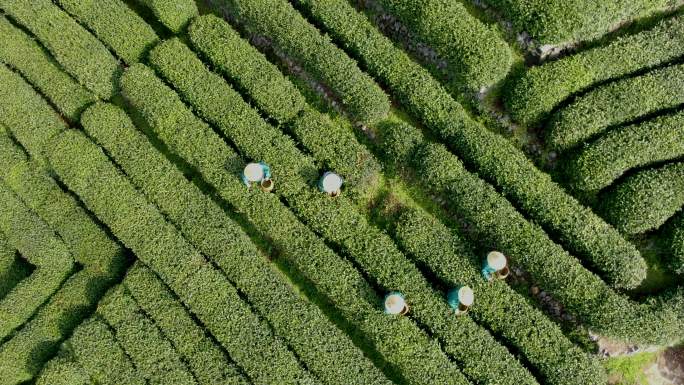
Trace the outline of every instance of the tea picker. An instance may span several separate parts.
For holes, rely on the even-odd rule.
[[[251,163],[247,164],[243,171],[242,178],[243,183],[250,189],[253,183],[258,183],[261,189],[266,192],[269,192],[273,190],[274,184],[271,178],[270,166],[263,162]]]
[[[325,172],[319,181],[318,186],[319,190],[333,197],[339,196],[341,192],[341,187],[343,183],[343,179],[338,175],[332,172]]]
[[[483,264],[482,271],[481,271],[483,276],[486,280],[490,281],[495,278],[504,279],[508,276],[510,272],[507,259],[501,252],[495,251],[491,251],[487,256]]]
[[[409,308],[402,294],[399,292],[394,291],[387,294],[384,299],[384,309],[386,314],[396,315],[399,314],[403,315],[408,314]]]
[[[468,286],[459,286],[449,291],[447,295],[447,301],[449,305],[454,311],[456,315],[462,315],[468,312],[468,311],[474,302],[474,293],[472,289]]]

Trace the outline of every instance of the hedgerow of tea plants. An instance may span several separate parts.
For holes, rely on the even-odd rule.
[[[81,84],[101,98],[109,99],[116,93],[114,79],[120,71],[120,67],[117,61],[102,43],[50,0],[3,0],[0,4],[0,8],[9,16],[18,21],[33,34],[50,52],[58,63]]]
[[[539,226],[526,220],[512,205],[489,185],[466,171],[460,160],[448,152],[444,146],[426,141],[415,128],[404,124],[388,127],[383,149],[392,161],[403,161],[426,181],[425,185],[430,191],[447,199],[451,208],[472,226],[472,236],[491,245],[502,251],[534,277],[535,281],[594,329],[615,339],[656,343],[677,337],[682,320],[680,316],[668,309],[653,308],[631,302],[625,297],[619,295],[552,240]],[[627,264],[622,267],[623,274],[629,274],[634,265]],[[574,282],[573,287],[568,287],[566,282]],[[619,261],[614,261],[612,266],[619,266]]]
[[[492,85],[504,78],[512,65],[512,55],[510,49],[496,31],[471,15],[464,5],[457,1],[439,0],[412,0],[408,1],[380,0],[379,3],[417,34],[422,41],[428,44],[449,62],[457,82],[475,90]]]
[[[399,252],[389,238],[367,223],[344,198],[332,200],[320,193],[311,194],[305,185],[319,174],[309,158],[300,153],[289,139],[273,127],[269,127],[241,100],[221,100],[231,94],[216,87],[216,81],[211,82],[211,75],[191,53],[188,49],[178,45],[173,50],[164,52],[155,50],[151,56],[151,62],[171,82],[199,113],[222,130],[225,135],[233,141],[238,149],[253,159],[263,159],[275,169],[289,171],[274,176],[279,184],[278,192],[283,195],[295,212],[307,224],[329,241],[339,245],[351,255],[363,269],[387,289],[399,289],[421,306],[415,306],[414,314],[444,341],[446,352],[468,363],[473,369],[465,374],[493,381],[507,370],[510,380],[534,382],[522,369],[518,375],[511,375],[515,362],[483,329],[465,322],[449,324],[441,320],[448,312],[446,302],[433,291],[417,269]],[[254,136],[250,128],[260,126],[261,135]],[[489,355],[490,359],[473,361],[471,357]],[[402,271],[404,276],[399,279],[393,276],[392,271]],[[473,344],[455,343],[472,337]],[[197,92],[211,89],[213,83],[216,91]],[[489,369],[485,371],[483,366],[486,361]],[[494,368],[495,363],[499,363],[500,368]]]
[[[193,20],[189,29],[189,36],[195,48],[215,66],[219,73],[231,80],[239,90],[248,96],[264,114],[281,123],[286,130],[294,135],[311,153],[316,160],[343,176],[349,185],[353,186],[375,176],[379,170],[379,164],[368,149],[360,144],[349,130],[333,122],[325,115],[305,105],[303,96],[285,76],[257,50],[245,40],[241,39],[228,23],[212,15],[206,15]]]
[[[86,105],[95,101],[94,95],[81,86],[65,72],[61,70],[41,48],[39,44],[18,28],[14,26],[4,16],[0,18],[0,33],[3,37],[0,41],[0,61],[19,72],[66,116],[70,121],[77,121],[80,113]]]
[[[160,384],[351,385],[371,384],[520,385],[599,385],[608,382],[602,348],[613,343],[672,349],[684,339],[684,290],[678,282],[684,268],[682,141],[682,10],[670,0],[601,2],[495,0],[473,3],[456,0],[399,1],[295,0],[0,0],[0,383],[10,385]],[[509,275],[488,274],[487,257],[492,250],[504,253]],[[464,285],[473,289],[474,301],[465,312],[454,301],[453,290]],[[269,189],[251,173],[250,162],[268,169]],[[342,178],[342,186],[324,184],[331,171]]]
[[[613,127],[626,123],[645,115],[661,110],[665,110],[676,107],[684,103],[684,66],[677,65],[654,71],[645,75],[618,81],[598,88],[581,97],[554,115],[545,129],[548,145],[552,148],[559,150],[564,150],[577,145]]]
[[[625,76],[640,70],[654,67],[674,60],[684,53],[684,16],[677,15],[661,21],[653,27],[635,34],[622,36],[609,43],[531,68],[518,77],[511,77],[504,93],[504,101],[507,109],[514,120],[530,125],[537,124],[549,114],[562,101],[596,83]]]
[[[264,383],[279,381],[313,383],[313,378],[298,362],[294,355],[281,340],[276,338],[268,327],[251,309],[238,294],[234,286],[195,249],[181,236],[177,229],[167,222],[161,213],[141,195],[107,158],[103,151],[78,131],[69,130],[54,138],[49,160],[64,182],[80,196],[88,207],[130,248],[147,264],[153,267],[187,305],[205,324],[234,358],[249,374],[253,381]],[[147,237],[144,233],[157,234],[156,238]],[[232,321],[224,322],[229,314]]]
[[[276,332],[285,339],[311,371],[325,383],[354,384],[376,383],[381,384],[387,382],[374,366],[367,362],[362,354],[319,310],[299,296],[290,285],[269,266],[265,257],[258,252],[257,248],[235,222],[231,221],[214,202],[188,181],[173,165],[151,149],[145,138],[140,135],[124,112],[112,106],[97,105],[87,110],[82,119],[85,131],[95,137],[120,165],[138,188],[148,196],[198,250],[215,262],[250,302],[269,322]],[[334,351],[326,352],[322,347],[332,343],[337,347]],[[144,151],[134,151],[140,147]],[[350,370],[355,375],[349,376]]]
[[[380,298],[355,268],[347,261],[340,258],[273,195],[254,191],[247,194],[238,174],[244,164],[230,148],[221,142],[219,137],[185,107],[177,95],[157,78],[151,70],[140,64],[128,70],[122,80],[123,91],[128,101],[142,114],[158,136],[171,148],[198,169],[205,180],[213,185],[219,195],[239,211],[245,214],[251,222],[272,240],[280,253],[326,295],[348,320],[373,341],[374,347],[385,357],[393,362],[412,383],[420,383],[424,381],[440,381],[451,384],[467,384],[466,380],[454,364],[449,361],[436,342],[427,339],[425,334],[406,318],[388,318],[377,308]],[[415,353],[407,356],[396,350],[395,346],[402,346]],[[187,137],[177,135],[179,127],[187,131]],[[413,370],[418,361],[423,369],[419,371]],[[176,119],[170,120],[164,118],[174,114]]]
[[[605,135],[583,147],[565,166],[569,180],[573,187],[582,190],[599,190],[608,186],[626,172],[631,169],[678,158],[684,155],[684,114],[680,112],[674,114],[663,116],[641,123],[610,131]]]
[[[630,176],[604,193],[601,199],[603,203],[601,207],[605,217],[619,229],[627,233],[635,234],[658,228],[684,206],[684,162],[674,162],[661,167],[645,170]]]
[[[414,62],[396,47],[348,4],[342,0],[338,0],[322,3],[305,0],[298,0],[340,40],[344,42],[345,47],[359,57],[371,73],[378,77],[404,105],[411,112],[428,128],[444,141],[483,177],[501,189],[506,196],[521,207],[525,212],[559,238],[562,244],[601,269],[610,283],[618,287],[635,287],[644,279],[647,267],[635,247],[624,239],[617,231],[588,209],[580,204],[527,159],[525,155],[503,137],[492,132],[470,118],[465,111],[427,71]],[[605,258],[624,258],[627,263],[616,265],[604,265]],[[622,274],[612,269],[627,265],[632,271],[628,274]],[[355,20],[354,24],[347,24],[348,20]]]
[[[65,10],[89,30],[127,64],[132,64],[142,60],[146,51],[157,42],[158,37],[152,28],[123,2],[119,0],[103,0],[95,2],[86,2],[75,0],[60,0],[56,2]]]
[[[534,38],[545,44],[556,44],[576,40],[590,40],[606,33],[622,22],[626,22],[635,17],[642,16],[671,5],[669,0],[620,0],[608,2],[599,2],[588,0],[561,0],[535,1],[531,2],[519,0],[485,0],[485,2],[493,5],[512,23],[517,31],[526,32]]]
[[[360,70],[357,64],[331,42],[327,36],[322,35],[299,14],[288,2],[280,0],[231,0],[226,2],[227,8],[251,33],[265,35],[269,37],[274,45],[333,90],[341,103],[353,119],[365,123],[372,123],[386,116],[390,106],[388,97],[372,78]]]

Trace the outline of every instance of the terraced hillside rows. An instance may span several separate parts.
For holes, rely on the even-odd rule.
[[[636,357],[651,357],[684,342],[684,127],[682,123],[684,35],[678,1],[621,1],[607,7],[595,2],[429,0],[205,0],[0,0],[0,385],[161,384],[312,384],[597,385],[625,381],[637,369],[616,363]]]

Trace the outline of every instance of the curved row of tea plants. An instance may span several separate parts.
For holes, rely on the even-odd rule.
[[[597,88],[578,98],[574,102],[560,110],[551,118],[545,130],[547,145],[551,148],[562,151],[575,146],[605,132],[608,128],[618,126],[648,114],[684,105],[684,65],[676,65],[651,72],[645,75],[618,81]]]
[[[604,193],[601,199],[603,203],[601,207],[604,217],[622,231],[631,234],[635,234],[658,228],[684,206],[684,162],[676,162],[660,167],[642,171],[627,178]]]
[[[599,2],[591,0],[538,0],[534,1],[516,0],[485,0],[485,3],[491,4],[504,15],[505,19],[511,21],[518,32],[526,32],[533,38],[538,40],[543,44],[558,44],[570,41],[582,41],[591,40],[609,32],[618,25],[637,17],[646,15],[673,4],[668,0],[618,0],[607,2]]]
[[[469,314],[479,323],[487,325],[488,328],[514,346],[543,377],[545,384],[605,384],[607,380],[597,361],[574,346],[563,334],[559,327],[544,314],[530,305],[527,299],[517,293],[504,282],[497,280],[487,283],[481,275],[482,258],[477,258],[463,239],[429,214],[415,209],[403,209],[399,214],[394,231],[396,240],[412,257],[432,270],[437,275],[438,279],[452,287],[459,285],[469,285],[475,291],[476,301]]]
[[[380,87],[365,73],[360,70],[356,63],[341,50],[331,43],[328,37],[322,35],[311,25],[287,1],[277,0],[225,0],[225,8],[251,33],[269,37],[273,45],[333,90],[341,103],[354,120],[364,123],[371,123],[386,117],[390,107],[389,99]]]
[[[379,0],[380,4],[407,26],[424,42],[437,51],[442,58],[446,59],[458,83],[475,90],[493,85],[504,78],[510,69],[513,60],[511,51],[506,43],[492,27],[486,25],[472,15],[460,1],[440,0]]]
[[[617,294],[595,275],[587,270],[561,247],[553,242],[539,226],[526,220],[511,204],[490,186],[466,170],[461,162],[442,145],[426,141],[415,127],[402,124],[386,128],[383,150],[389,162],[402,162],[420,176],[422,183],[426,190],[445,199],[451,209],[470,225],[472,230],[469,234],[475,242],[484,242],[495,247],[511,258],[513,264],[518,265],[527,271],[536,283],[555,298],[593,330],[607,336],[620,340],[656,344],[680,338],[681,334],[680,328],[684,319],[665,305],[656,308],[631,302],[628,298]],[[574,282],[569,288],[567,282]]]
[[[261,53],[238,35],[228,23],[212,15],[206,15],[193,20],[189,29],[189,37],[195,49],[213,65],[218,71],[232,82],[240,92],[246,95],[262,113],[281,123],[286,130],[293,133],[300,143],[309,150],[315,159],[341,175],[348,181],[348,185],[355,186],[375,177],[379,170],[378,162],[367,149],[358,142],[351,131],[332,121],[326,116],[307,106],[304,97],[294,85]]]
[[[161,23],[171,31],[176,34],[182,32],[190,21],[200,13],[195,0],[134,0],[149,8]]]
[[[578,154],[572,156],[564,167],[572,187],[579,190],[591,190],[598,191],[610,185],[628,170],[659,162],[675,159],[684,155],[684,112],[679,112],[674,114],[663,116],[641,123],[613,130],[596,140],[582,147]]]
[[[511,77],[504,95],[504,101],[507,110],[516,121],[531,125],[537,124],[550,114],[555,107],[570,96],[586,89],[594,84],[622,77],[643,69],[651,68],[675,60],[684,54],[684,15],[677,15],[670,18],[666,18],[650,29],[631,35],[619,37],[608,44],[594,48],[528,69],[520,77]]]
[[[95,2],[86,2],[78,0],[58,0],[57,3],[76,20],[87,28],[102,42],[128,65],[143,60],[146,50],[157,43],[158,38],[153,29],[121,0],[99,0]]]

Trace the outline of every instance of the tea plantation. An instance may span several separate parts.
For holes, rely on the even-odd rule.
[[[625,360],[670,349],[684,342],[684,12],[676,0],[113,0],[0,0],[0,385],[172,384],[337,385],[576,385],[635,384]]]

